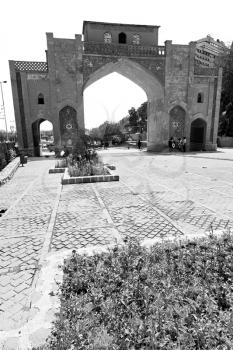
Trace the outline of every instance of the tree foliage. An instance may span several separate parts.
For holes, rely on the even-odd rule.
[[[221,97],[220,107],[219,130],[219,135],[233,136],[233,46],[231,46],[229,53],[225,55],[225,56],[222,60],[221,64],[223,68],[222,88]]]
[[[115,123],[106,121],[98,127],[90,130],[90,135],[93,139],[102,140],[106,140],[110,138],[115,135],[120,135],[122,134],[122,130],[119,123]]]
[[[147,130],[147,102],[143,102],[141,106],[136,109],[135,107],[131,107],[128,112],[128,116],[122,118],[118,123],[110,122],[106,121],[98,127],[90,129],[90,137],[97,140],[106,140],[111,138],[116,135],[121,136],[126,130],[133,133],[145,131]]]
[[[137,108],[137,110],[133,107],[128,111],[129,115],[128,120],[128,126],[132,132],[139,132],[146,131],[147,129],[147,102],[143,102],[140,107]]]

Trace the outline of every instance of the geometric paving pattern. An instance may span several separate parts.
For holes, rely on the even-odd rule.
[[[2,241],[0,247],[0,277],[3,273],[5,274],[15,269],[19,270],[21,269],[30,267],[35,268],[37,265],[38,255],[42,247],[43,241],[41,236],[36,237],[23,237],[11,239]]]
[[[76,230],[75,228],[65,231],[55,228],[52,241],[51,248],[52,251],[56,250],[67,249],[76,249],[86,247],[88,246],[105,245],[111,244],[115,242],[113,228],[110,226],[104,226],[106,227],[90,228],[82,229],[78,228]]]
[[[201,231],[207,231],[211,229],[230,229],[233,233],[233,187],[227,185],[224,181],[232,181],[232,170],[216,171],[214,166],[202,163],[207,160],[191,161],[188,166],[188,159],[174,156],[167,157],[143,156],[139,152],[134,157],[110,156],[106,161],[115,164],[120,175],[120,182],[72,185],[63,186],[57,209],[50,246],[52,251],[110,244],[114,243],[116,235],[126,236],[137,236],[139,239],[182,235],[182,229],[187,228],[194,234]],[[38,264],[54,207],[60,182],[61,174],[48,174],[48,169],[54,166],[54,161],[41,161],[39,162],[30,162],[23,168],[18,169],[11,181],[0,187],[0,209],[8,209],[0,218],[0,330],[7,330],[23,324],[27,316],[33,280],[39,268]],[[217,175],[222,177],[222,181],[217,181],[215,176],[211,177],[215,170]],[[180,159],[180,166],[175,166]]]
[[[26,167],[18,169],[11,181],[0,187],[0,206],[5,206],[7,210],[0,218],[0,325],[0,330],[5,330],[16,328],[24,323],[28,314],[30,298],[32,290],[31,288],[35,274],[38,270],[38,263],[45,238],[56,196],[60,177],[56,176],[49,179],[48,170],[55,161],[47,161],[45,162],[29,162]]]
[[[13,328],[17,325],[24,324],[22,322],[26,320],[27,312],[29,309],[29,298],[31,291],[31,286],[36,269],[28,268],[22,271],[10,273],[0,276],[0,288],[1,292],[0,297],[0,330],[5,330]]]
[[[42,216],[35,216],[20,218],[16,218],[7,216],[5,219],[0,220],[0,233],[1,237],[13,237],[19,235],[28,235],[30,236],[36,233],[39,234],[45,234],[47,229],[50,216],[50,215],[46,214]]]

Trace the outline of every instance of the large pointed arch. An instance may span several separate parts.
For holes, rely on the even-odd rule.
[[[164,87],[158,79],[154,75],[139,64],[127,58],[120,58],[115,62],[110,62],[100,68],[91,74],[83,87],[83,91],[93,83],[109,74],[116,72],[127,78],[136,84],[144,90],[147,96],[148,105],[147,110],[147,150],[160,151],[167,145],[168,131],[166,126],[168,123],[168,118],[164,110]]]
[[[144,90],[147,95],[149,101],[154,99],[154,95],[155,96],[160,99],[164,99],[164,88],[156,77],[150,72],[149,72],[143,67],[139,64],[129,59],[124,58],[120,58],[117,62],[111,62],[103,66],[90,75],[88,79],[83,88],[84,90],[93,83],[111,73],[116,72],[131,80],[132,81]]]

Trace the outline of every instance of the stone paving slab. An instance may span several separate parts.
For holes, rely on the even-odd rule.
[[[71,200],[64,200],[64,198],[62,195],[60,200],[58,210],[57,212],[59,213],[68,212],[73,212],[71,211],[77,212],[79,211],[84,212],[95,211],[99,209],[100,207],[100,205],[96,197],[89,197],[88,200],[84,198],[78,198],[77,196],[75,200],[73,196]]]
[[[58,227],[54,229],[51,247],[51,251],[57,250],[66,249],[76,249],[89,246],[103,245],[107,245],[115,243],[115,230],[110,226],[81,229],[79,228],[73,228],[68,226],[66,230],[64,230]]]
[[[68,226],[70,229],[75,228],[95,227],[102,226],[100,227],[107,225],[108,223],[107,219],[104,214],[101,210],[97,211],[91,211],[89,212],[77,210],[77,211],[66,212],[60,213],[57,215],[56,222],[54,228],[55,231],[59,230],[66,230]]]
[[[5,219],[0,220],[0,233],[1,237],[12,237],[20,235],[29,235],[29,236],[37,234],[45,234],[48,227],[48,226],[50,215],[45,215],[41,216],[40,214],[40,216],[20,218],[14,218],[8,217]]]
[[[51,215],[52,210],[53,206],[52,207],[53,202],[41,202],[39,201],[36,203],[34,198],[34,202],[32,203],[25,202],[21,201],[8,216],[8,218],[17,218],[19,219],[23,217],[24,218],[39,216],[46,216]]]
[[[49,166],[49,162],[29,162],[26,166],[17,170],[12,180],[0,188],[0,206],[7,206],[7,211],[0,219],[0,326],[0,330],[9,330],[21,326],[27,321],[34,278],[39,267],[40,256],[45,239],[49,224],[58,186],[59,178],[55,176],[52,181],[47,181],[46,176]]]
[[[38,256],[43,244],[43,240],[41,236],[36,236],[32,237],[23,237],[5,240],[0,240],[0,276],[3,268],[6,272],[6,268],[9,272],[9,270],[21,267],[22,269],[23,267],[27,268],[29,262],[31,267],[32,266],[36,267],[38,262]]]
[[[23,324],[23,321],[26,321],[26,317],[29,310],[29,298],[31,291],[31,287],[34,275],[35,275],[35,269],[29,269],[13,273],[9,273],[5,276],[1,276],[0,281],[0,330],[6,330],[14,328]]]

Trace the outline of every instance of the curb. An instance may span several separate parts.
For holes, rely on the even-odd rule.
[[[91,183],[102,182],[119,181],[119,175],[114,175],[110,173],[109,175],[102,175],[86,176],[74,177],[70,177],[69,172],[68,174],[68,169],[66,169],[61,181],[62,185],[72,184]]]
[[[49,174],[54,173],[64,173],[66,168],[51,168],[53,169],[49,169]]]
[[[21,158],[17,157],[8,164],[0,173],[0,186],[4,184],[11,179],[16,171],[20,164],[20,159]]]

